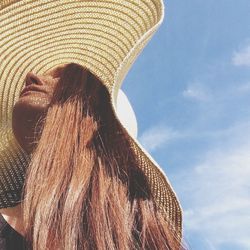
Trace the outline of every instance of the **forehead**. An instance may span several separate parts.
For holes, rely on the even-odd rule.
[[[61,75],[60,74],[67,64],[62,64],[58,65],[46,71],[45,74],[53,75],[53,76],[57,75]]]

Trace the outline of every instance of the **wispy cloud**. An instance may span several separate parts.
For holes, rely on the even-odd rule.
[[[157,125],[155,126],[150,128],[143,132],[141,136],[138,139],[145,149],[146,149],[151,152],[165,145],[169,142],[175,139],[182,137],[184,135],[182,135],[177,131],[167,127],[163,125]]]
[[[250,127],[248,122],[246,125],[238,126],[231,130],[227,130],[225,134],[231,135],[231,140],[226,147],[218,146],[206,154],[203,161],[198,165],[187,171],[186,170],[179,174],[178,178],[180,178],[183,187],[182,194],[184,202],[187,206],[184,210],[184,223],[187,234],[191,235],[195,232],[203,235],[207,241],[211,243],[218,249],[222,246],[228,244],[236,245],[242,247],[239,249],[250,249],[250,186],[249,182],[250,176],[250,145],[249,141]],[[242,131],[243,126],[245,132],[241,139],[236,138]]]
[[[248,45],[238,51],[234,52],[232,59],[233,64],[239,66],[250,66],[250,44],[248,44]]]
[[[192,99],[199,101],[208,101],[210,98],[211,97],[210,92],[207,87],[198,82],[194,82],[194,83],[188,85],[184,91],[182,93],[183,96],[187,98]]]
[[[250,82],[246,82],[248,83],[241,84],[237,89],[238,92],[241,93],[245,94],[249,92],[250,92]]]

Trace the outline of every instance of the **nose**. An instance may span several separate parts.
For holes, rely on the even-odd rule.
[[[32,72],[29,72],[26,76],[26,86],[33,84],[42,85],[44,84],[42,78]]]

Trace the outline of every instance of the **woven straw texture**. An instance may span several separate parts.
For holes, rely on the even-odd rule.
[[[111,102],[115,111],[118,91],[128,71],[138,56],[161,24],[164,16],[164,5],[162,0],[101,0],[97,1],[63,0],[18,0],[0,1],[0,179],[0,208],[14,206],[20,199],[20,195],[25,175],[25,170],[28,165],[29,157],[17,143],[12,132],[11,121],[13,105],[17,100],[23,87],[26,74],[31,71],[41,74],[57,65],[74,62],[82,65],[94,73],[105,84],[109,91]],[[169,222],[176,229],[178,236],[182,236],[182,211],[177,197],[164,173],[151,156],[147,153],[136,139],[129,135],[132,147],[136,154],[141,167],[148,178],[158,207]]]

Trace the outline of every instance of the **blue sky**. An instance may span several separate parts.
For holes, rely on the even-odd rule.
[[[127,95],[134,109],[138,124],[138,139],[147,150],[159,164],[167,175],[179,198],[184,212],[184,233],[185,239],[190,249],[199,250],[239,250],[250,249],[250,112],[250,0],[188,0],[165,1],[166,12],[164,21],[160,28],[133,65],[124,82],[122,88]]]

